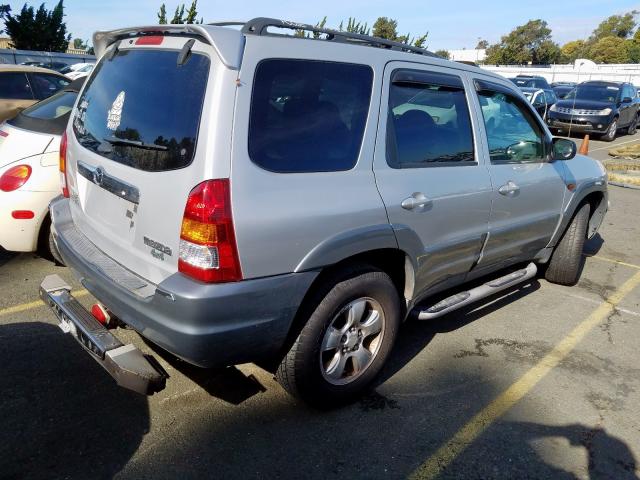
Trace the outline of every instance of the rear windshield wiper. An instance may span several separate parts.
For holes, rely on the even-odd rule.
[[[112,145],[117,146],[126,146],[133,147],[150,150],[165,151],[169,150],[167,146],[160,145],[153,143],[151,144],[142,142],[142,141],[123,139],[113,137],[108,139],[105,139],[105,141]]]

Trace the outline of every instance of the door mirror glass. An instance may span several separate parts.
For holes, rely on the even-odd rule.
[[[576,144],[571,140],[563,138],[553,138],[553,160],[569,160],[575,157],[577,150]]]

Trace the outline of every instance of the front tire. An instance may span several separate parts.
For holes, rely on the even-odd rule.
[[[627,129],[627,134],[630,135],[635,135],[635,134],[637,130],[638,120],[638,116],[636,115]]]
[[[276,373],[277,380],[289,393],[318,408],[329,408],[350,402],[365,390],[380,372],[390,353],[401,321],[401,303],[395,286],[388,274],[370,267],[351,268],[328,280],[311,305],[316,305],[293,345],[280,364]]]
[[[618,121],[617,118],[612,121],[607,131],[603,136],[602,139],[607,142],[611,142],[615,140],[617,132]]]
[[[586,202],[577,211],[568,227],[564,233],[562,238],[554,250],[545,273],[545,277],[549,282],[565,285],[575,285],[579,279],[584,259],[582,255],[587,232],[590,210],[590,205]]]

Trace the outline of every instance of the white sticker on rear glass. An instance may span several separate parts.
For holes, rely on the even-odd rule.
[[[619,89],[618,87],[612,86],[607,86],[608,91],[609,90],[618,91]]]
[[[125,99],[125,92],[121,91],[117,96],[113,103],[111,108],[108,112],[107,119],[107,129],[114,131],[120,126],[123,106]]]

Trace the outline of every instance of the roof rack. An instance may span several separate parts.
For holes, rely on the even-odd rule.
[[[331,41],[356,44],[419,54],[439,58],[441,58],[428,50],[413,46],[403,43],[365,35],[323,28],[316,26],[288,21],[262,17],[257,17],[245,23],[239,22],[222,22],[210,24],[217,26],[235,26],[242,25],[241,32],[248,35],[271,36],[277,36],[282,35],[266,31],[269,27],[273,27],[285,29],[306,31],[326,35],[326,41]]]

